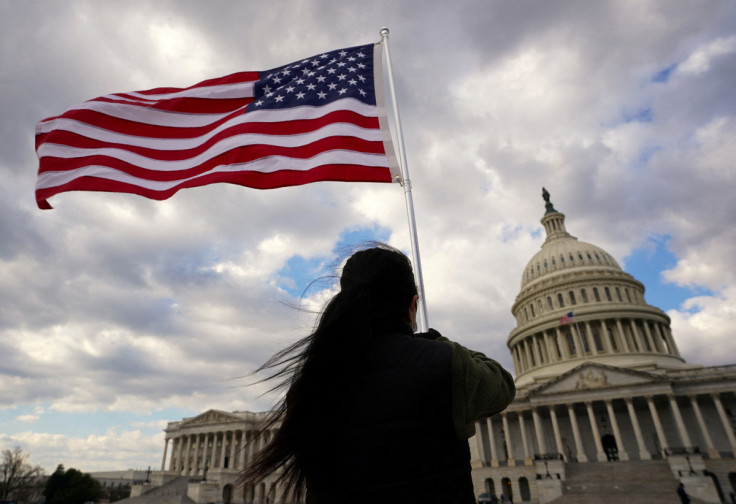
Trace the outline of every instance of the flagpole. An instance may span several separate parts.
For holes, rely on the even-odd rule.
[[[417,317],[420,331],[425,332],[428,328],[426,302],[416,226],[411,187],[403,139],[403,134],[395,91],[388,42],[389,29],[385,27],[380,30],[381,42],[386,60],[390,94],[393,108],[399,154],[399,164],[401,175],[401,184],[404,190],[408,218],[415,277],[419,295],[419,303]]]

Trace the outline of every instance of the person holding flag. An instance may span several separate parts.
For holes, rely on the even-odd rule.
[[[271,412],[261,430],[275,432],[271,440],[244,469],[242,483],[254,486],[274,472],[285,488],[286,500],[314,504],[351,503],[448,503],[475,504],[468,440],[474,433],[475,420],[504,410],[516,396],[513,377],[497,362],[444,337],[434,330],[415,335],[417,290],[410,261],[402,252],[383,245],[356,252],[346,262],[340,278],[340,290],[325,306],[312,333],[275,355],[256,371],[272,370],[270,378],[282,379],[274,389],[287,388],[285,396]]]

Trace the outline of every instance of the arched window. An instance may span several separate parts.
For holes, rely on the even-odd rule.
[[[585,289],[581,289],[581,296],[584,303],[588,303],[589,302],[588,300],[587,293]]]
[[[611,302],[612,300],[611,294],[609,289],[608,287],[604,287],[604,290],[607,301]]]
[[[573,291],[569,291],[570,301],[571,305],[576,305],[576,301],[574,292]]]
[[[551,312],[554,309],[552,300],[550,296],[548,296],[547,299],[548,307]]]
[[[535,309],[533,303],[530,303],[529,307],[531,312],[532,317],[535,317]]]
[[[628,288],[625,288],[625,294],[628,302],[630,303],[632,302],[630,294]]]
[[[511,482],[507,476],[502,479],[502,492],[505,497],[507,502],[513,501],[513,492]]]
[[[594,299],[596,302],[600,302],[601,300],[597,287],[594,287],[593,289]]]
[[[519,485],[521,501],[526,502],[531,500],[531,497],[529,483],[526,477],[519,477]]]
[[[564,307],[565,306],[563,297],[561,293],[558,293],[557,295],[558,299],[558,303],[560,307]]]
[[[621,295],[620,288],[619,287],[615,287],[615,290],[617,298],[619,302],[623,302],[623,300]]]
[[[526,307],[524,307],[524,311],[525,321],[528,321],[529,320],[528,311]]]
[[[496,496],[495,491],[495,487],[494,480],[491,478],[487,478],[485,481],[485,489],[486,493],[490,494],[491,498]]]
[[[538,310],[541,315],[543,312],[543,305],[541,300],[538,300]]]

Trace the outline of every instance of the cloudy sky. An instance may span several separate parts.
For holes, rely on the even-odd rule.
[[[38,164],[34,149],[35,122],[102,94],[168,86],[182,87],[236,71],[268,69],[332,49],[378,41],[381,26],[391,28],[391,52],[413,187],[430,325],[470,347],[486,352],[512,368],[505,340],[515,321],[510,312],[525,264],[543,243],[541,187],[547,187],[571,234],[604,248],[647,286],[647,301],[669,313],[680,350],[688,362],[715,365],[736,362],[736,226],[736,3],[729,1],[425,1],[117,1],[23,2],[0,0],[0,175],[0,449],[19,445],[49,472],[59,463],[87,471],[161,466],[164,424],[210,409],[265,410],[272,400],[242,378],[274,351],[308,332],[325,294],[318,286],[301,296],[310,279],[325,274],[346,248],[363,239],[376,238],[410,250],[402,190],[398,185],[326,183],[263,192],[224,184],[186,190],[161,203],[130,195],[70,192],[52,198],[53,210],[37,210],[33,192]]]

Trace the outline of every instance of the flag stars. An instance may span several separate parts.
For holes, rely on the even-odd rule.
[[[361,58],[366,58],[365,53],[344,51],[327,52],[263,74],[256,96],[252,106],[266,108],[272,107],[283,108],[298,104],[322,104],[341,98],[352,97],[362,100],[371,100],[372,92],[367,73],[370,67],[367,61],[360,62]]]

